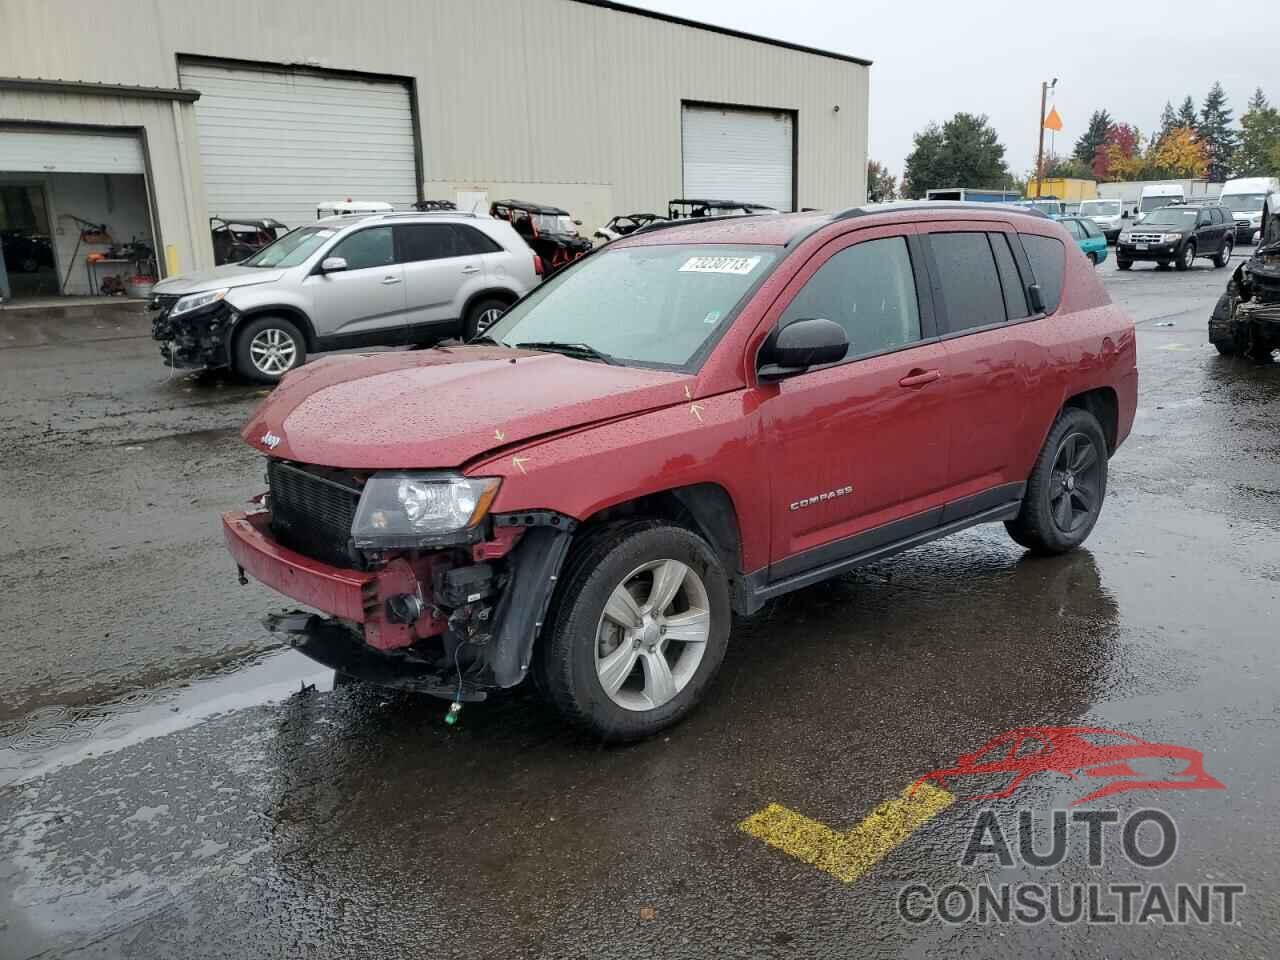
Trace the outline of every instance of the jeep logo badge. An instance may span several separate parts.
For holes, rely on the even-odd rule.
[[[261,444],[271,450],[273,450],[282,442],[282,438],[269,431],[264,433],[260,439]]]

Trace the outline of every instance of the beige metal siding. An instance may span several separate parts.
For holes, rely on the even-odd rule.
[[[868,69],[862,65],[566,0],[371,0],[357,7],[335,0],[226,0],[216,3],[183,0],[151,5],[141,17],[135,0],[98,0],[91,5],[0,0],[0,74],[176,87],[178,54],[371,72],[416,80],[428,196],[452,196],[455,189],[481,188],[493,196],[519,185],[538,187],[528,198],[572,205],[576,196],[611,205],[613,212],[658,208],[681,191],[680,104],[686,100],[796,110],[798,205],[831,208],[864,200],[867,137]]]

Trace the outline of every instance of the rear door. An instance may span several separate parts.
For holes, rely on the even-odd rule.
[[[758,385],[768,457],[761,467],[769,472],[773,509],[770,580],[782,580],[934,526],[948,476],[943,397],[945,351],[935,338],[927,283],[913,226],[902,225],[855,232],[830,242],[799,271],[766,316],[766,325],[775,328],[799,319],[826,318],[843,326],[851,344],[845,360],[774,383]]]
[[[410,223],[395,225],[397,250],[405,273],[407,321],[411,338],[421,333],[443,335],[459,332],[463,309],[468,291],[478,291],[484,283],[485,267],[482,256],[451,223]]]
[[[1026,292],[1025,264],[1020,263],[1016,234],[1001,224],[970,222],[922,224],[940,333],[945,347],[948,376],[945,391],[946,410],[942,425],[949,439],[950,491],[947,521],[1021,495],[1019,486],[1026,480],[1022,452],[1029,441],[1028,403],[1037,371],[1043,368],[1044,358],[1025,321],[1032,319]]]

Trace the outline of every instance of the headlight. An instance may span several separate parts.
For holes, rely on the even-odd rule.
[[[1163,235],[1162,242],[1169,244],[1179,243],[1183,238],[1183,235],[1179,233],[1168,233]]]
[[[499,478],[470,478],[448,475],[410,474],[377,474],[368,480],[363,490],[352,527],[352,537],[356,548],[411,548],[425,545],[445,535],[454,534],[475,526],[487,513],[500,485]]]
[[[1119,241],[1127,243],[1131,241],[1131,235],[1126,232],[1122,232],[1119,236]]]
[[[229,287],[215,290],[192,294],[183,297],[176,302],[169,316],[174,317],[208,306],[221,300],[227,295]]]
[[[1249,218],[1251,226],[1258,227],[1261,225],[1262,215],[1260,212],[1255,214],[1251,214]]]

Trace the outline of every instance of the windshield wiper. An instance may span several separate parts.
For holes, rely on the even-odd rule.
[[[520,342],[514,346],[519,348],[561,353],[574,358],[593,360],[612,365],[619,365],[619,361],[610,355],[600,351],[586,343],[572,343],[556,341]]]

